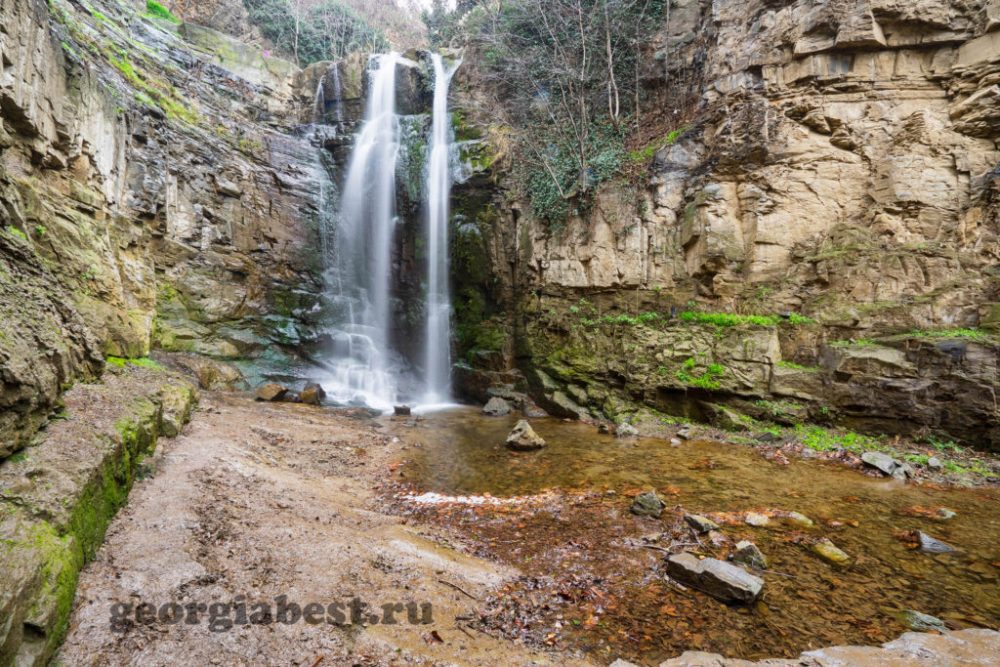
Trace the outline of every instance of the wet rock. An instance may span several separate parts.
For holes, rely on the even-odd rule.
[[[783,518],[783,520],[799,527],[809,528],[815,525],[813,521],[808,517],[798,512],[793,511],[786,514]]]
[[[923,532],[918,531],[917,535],[919,542],[919,547],[922,552],[936,554],[956,552],[956,548],[946,543]]]
[[[682,442],[679,438],[671,438],[670,441],[671,446],[676,447],[680,446]]]
[[[768,565],[767,559],[757,546],[748,540],[743,540],[736,544],[736,549],[732,557],[733,561],[739,563],[758,569],[766,569]]]
[[[506,444],[508,448],[518,451],[529,451],[541,449],[546,446],[546,442],[534,431],[526,420],[520,420],[515,426],[506,439]]]
[[[401,405],[394,407],[394,416],[410,416],[412,412],[410,406]]]
[[[637,429],[632,425],[628,423],[622,423],[617,426],[615,433],[617,438],[628,438],[637,437],[639,433]]]
[[[257,401],[273,402],[280,401],[284,399],[288,393],[288,388],[278,383],[265,383],[256,389],[255,397]]]
[[[935,457],[930,457],[927,462],[927,467],[931,470],[941,470],[943,467],[943,463],[939,458]]]
[[[686,552],[670,556],[667,560],[667,574],[681,582],[689,585],[721,601],[728,602],[751,603],[758,598],[765,582],[736,565],[712,558],[700,560],[692,554]]]
[[[942,521],[947,521],[955,517],[957,513],[947,508],[941,507],[936,509],[936,518]]]
[[[699,515],[687,514],[684,517],[685,522],[694,529],[697,533],[702,534],[708,533],[710,531],[719,529],[719,525],[709,519]]]
[[[323,400],[326,398],[326,394],[321,385],[317,383],[308,383],[305,387],[299,394],[299,398],[302,403],[314,405],[322,405]]]
[[[640,516],[646,516],[654,518],[659,518],[665,508],[665,504],[654,491],[647,491],[636,496],[630,508],[631,513]]]
[[[748,525],[755,527],[767,527],[770,523],[770,518],[765,514],[757,512],[747,512],[744,517],[744,522]]]
[[[617,659],[608,667],[639,667],[635,663],[629,662],[622,659]]]
[[[897,616],[900,622],[909,629],[918,632],[945,632],[949,629],[942,620],[936,617],[913,610],[906,609],[900,612]]]
[[[490,416],[505,416],[511,413],[511,406],[504,398],[498,397],[491,397],[482,410],[483,413]]]
[[[675,435],[678,438],[682,440],[686,440],[690,439],[691,435],[691,431],[690,426],[684,426],[679,429]]]
[[[899,479],[904,479],[906,478],[909,467],[884,453],[871,451],[862,453],[861,459],[864,463],[879,470],[884,474]]]
[[[833,542],[826,538],[822,538],[810,546],[811,551],[825,560],[830,563],[839,566],[844,566],[850,563],[851,558],[848,554],[837,547]]]

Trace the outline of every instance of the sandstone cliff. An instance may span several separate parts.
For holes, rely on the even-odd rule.
[[[997,76],[1000,71],[1000,6],[996,2],[863,0],[807,2],[677,0],[649,52],[643,82],[665,130],[643,180],[607,183],[588,210],[558,229],[532,217],[530,205],[513,194],[495,197],[477,229],[487,236],[475,249],[490,258],[492,279],[480,281],[476,291],[514,342],[493,346],[507,361],[480,361],[480,367],[521,367],[537,392],[570,413],[624,419],[619,401],[706,416],[706,404],[771,399],[806,402],[813,416],[888,432],[936,431],[995,446],[1000,440],[997,337],[987,332],[1000,321],[1000,166]],[[797,325],[735,327],[740,335],[715,337],[717,326],[675,320],[666,328],[605,317],[672,314],[691,311],[800,316]],[[466,74],[462,106],[495,137],[503,135],[472,72]],[[722,368],[718,379],[691,385],[714,365]],[[507,184],[511,167],[495,169],[500,184]]]

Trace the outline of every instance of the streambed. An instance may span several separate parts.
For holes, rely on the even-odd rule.
[[[525,576],[481,602],[479,624],[484,631],[539,644],[578,649],[598,658],[624,656],[651,663],[692,648],[746,658],[794,656],[805,650],[837,644],[879,644],[907,630],[898,613],[907,609],[937,616],[952,628],[1000,626],[1000,523],[996,510],[1000,494],[997,488],[961,489],[912,484],[866,475],[838,464],[812,460],[769,460],[751,447],[704,441],[685,442],[677,447],[656,439],[621,440],[597,432],[593,426],[550,419],[532,420],[532,425],[550,446],[535,453],[512,453],[501,445],[517,417],[489,418],[472,408],[458,408],[409,422],[386,420],[389,429],[417,444],[404,451],[395,490],[398,510],[426,521],[451,525],[472,552],[519,567]],[[728,606],[694,590],[679,587],[664,577],[663,557],[684,549],[725,560],[741,539],[752,539],[770,560],[762,599],[751,607]],[[660,519],[635,517],[628,508],[636,492],[654,488],[669,506]],[[814,521],[812,528],[776,521],[763,528],[745,524],[742,512],[798,511]],[[836,567],[813,554],[808,546],[825,536],[852,557],[848,567]],[[682,519],[687,512],[711,516],[723,524],[716,536],[696,536]],[[922,531],[958,548],[954,553],[930,554],[916,549],[914,531]],[[415,493],[439,493],[434,502],[413,501]],[[956,513],[949,521],[936,515],[941,506]],[[492,496],[491,502],[447,497]]]

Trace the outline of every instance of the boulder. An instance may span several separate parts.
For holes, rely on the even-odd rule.
[[[950,553],[956,551],[956,548],[944,542],[925,533],[918,531],[917,536],[919,540],[920,550],[926,553],[940,554],[943,553]]]
[[[616,437],[621,438],[628,438],[637,437],[639,434],[638,430],[632,425],[628,423],[622,423],[617,426],[615,432]]]
[[[519,420],[506,439],[506,444],[508,448],[518,451],[531,451],[540,449],[546,446],[546,442],[534,431],[526,420]]]
[[[911,630],[919,632],[945,632],[949,629],[942,620],[936,617],[913,610],[908,609],[900,611],[897,617],[902,624]]]
[[[686,514],[683,519],[698,533],[703,534],[707,533],[710,531],[719,529],[718,524],[700,515]]]
[[[631,513],[640,516],[646,516],[654,518],[659,518],[665,508],[665,504],[654,491],[648,491],[640,494],[635,498],[630,508]]]
[[[861,458],[864,463],[879,470],[884,474],[899,479],[906,479],[909,467],[886,454],[879,452],[870,451],[862,454]]]
[[[394,407],[394,412],[395,416],[410,416],[412,412],[410,406],[401,405]]]
[[[743,540],[736,544],[736,549],[732,557],[733,561],[748,566],[759,569],[766,569],[768,565],[767,559],[757,546],[748,540]]]
[[[283,400],[289,391],[287,387],[277,383],[266,383],[257,388],[255,396],[257,401],[274,402]]]
[[[326,394],[321,385],[317,383],[308,383],[299,394],[299,398],[302,403],[314,405],[322,405],[323,401],[326,397]]]
[[[754,602],[760,595],[764,584],[763,580],[732,564],[712,558],[700,560],[691,553],[686,552],[667,557],[667,574],[674,579],[691,586],[723,602],[734,602],[748,604]]]
[[[494,416],[505,416],[511,413],[511,405],[503,398],[494,396],[490,399],[483,408],[482,412],[487,415]]]
[[[850,563],[851,559],[849,555],[837,547],[833,542],[826,538],[822,538],[809,546],[812,552],[828,562],[838,566],[844,566]]]

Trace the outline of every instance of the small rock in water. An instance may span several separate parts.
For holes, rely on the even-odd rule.
[[[943,507],[939,507],[936,511],[936,518],[942,521],[947,521],[955,517],[957,513],[952,510]]]
[[[719,529],[718,524],[700,515],[686,514],[683,519],[698,533],[701,534],[707,533],[710,531]]]
[[[412,411],[410,406],[400,405],[402,406],[394,406],[394,414],[397,416],[411,416]]]
[[[302,403],[314,405],[321,405],[326,396],[326,394],[322,387],[317,383],[308,383],[299,394],[299,398]]]
[[[700,560],[692,554],[685,552],[670,556],[667,560],[667,574],[676,579],[708,594],[715,598],[725,602],[751,603],[759,597],[765,581],[735,565],[712,558]]]
[[[671,446],[676,447],[680,446],[683,442],[678,438],[671,438],[670,442]]]
[[[922,532],[917,532],[921,552],[937,554],[955,552],[956,548],[940,540]]]
[[[275,383],[267,383],[260,386],[256,391],[256,400],[261,401],[272,402],[281,401],[288,392],[288,389],[282,385]]]
[[[632,425],[626,422],[624,422],[616,427],[615,435],[619,438],[623,438],[638,437],[638,430]]]
[[[491,397],[482,410],[483,413],[492,416],[507,416],[511,411],[511,406],[505,399],[498,397]]]
[[[849,555],[837,547],[833,542],[826,538],[822,538],[811,545],[811,549],[814,553],[830,563],[840,566],[847,565],[851,559]]]
[[[756,527],[764,527],[770,525],[770,518],[765,514],[757,512],[747,512],[744,518],[744,522],[748,525]]]
[[[622,659],[617,659],[608,667],[639,667],[635,663],[629,662]]]
[[[900,612],[897,617],[904,626],[911,630],[919,632],[930,632],[932,631],[945,632],[949,630],[942,620],[936,617],[913,610],[906,609]]]
[[[811,527],[815,524],[810,518],[798,512],[792,512],[788,513],[784,518],[784,520],[800,527]]]
[[[682,440],[690,439],[691,435],[691,431],[689,426],[684,426],[678,430],[676,434],[676,437]]]
[[[519,420],[507,438],[506,444],[509,448],[519,451],[530,451],[540,449],[546,446],[546,442],[534,431],[526,420]]]
[[[640,516],[647,516],[655,518],[660,517],[665,507],[665,504],[654,491],[647,491],[636,496],[630,508],[631,513]]]
[[[766,557],[764,555],[756,545],[748,540],[743,540],[736,544],[736,549],[733,555],[733,561],[758,569],[766,569],[768,565]]]
[[[908,467],[886,454],[879,452],[869,451],[862,454],[861,458],[864,463],[879,470],[885,475],[894,477],[898,479],[906,479]]]

